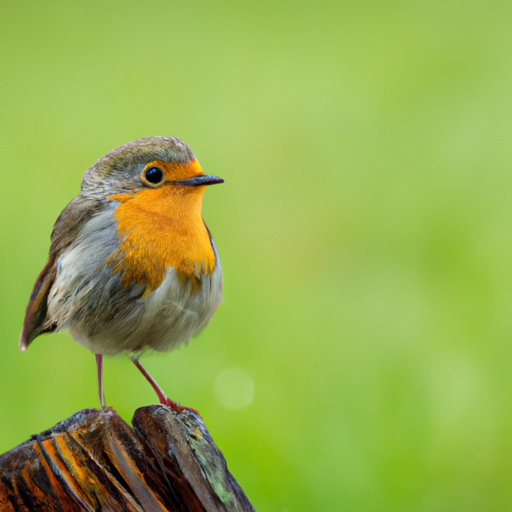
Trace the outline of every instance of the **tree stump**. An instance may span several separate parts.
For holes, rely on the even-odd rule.
[[[0,456],[0,512],[25,511],[105,511],[120,512],[177,511],[184,512],[256,511],[227,468],[225,459],[211,437],[201,417],[188,409],[178,412],[165,405],[152,405],[138,409],[135,413],[130,428],[110,406],[104,410],[85,409]]]

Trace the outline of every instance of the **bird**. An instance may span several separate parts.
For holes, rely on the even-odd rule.
[[[205,174],[188,145],[177,137],[156,136],[138,139],[124,144],[109,152],[88,169],[83,176],[80,193],[69,202],[57,219],[52,231],[48,261],[37,278],[27,307],[19,342],[20,349],[24,352],[38,335],[59,331],[68,331],[74,340],[95,354],[99,397],[102,408],[106,407],[103,385],[103,357],[124,354],[129,357],[153,387],[161,403],[177,407],[141,364],[139,358],[146,351],[167,352],[188,341],[205,327],[222,302],[222,280],[220,260],[213,238],[202,217],[202,199],[207,186],[224,182],[222,178]]]

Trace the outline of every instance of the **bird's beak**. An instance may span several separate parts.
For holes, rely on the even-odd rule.
[[[221,178],[216,176],[206,175],[196,176],[191,178],[179,181],[175,181],[173,185],[186,186],[203,186],[222,183],[225,181]]]

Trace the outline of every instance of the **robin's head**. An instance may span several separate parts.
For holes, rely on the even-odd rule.
[[[147,189],[157,189],[163,187],[171,187],[186,191],[212,184],[223,183],[222,179],[215,176],[205,175],[188,145],[176,137],[164,137],[158,136],[135,140],[122,145],[108,153],[97,161],[84,175],[81,190],[82,194],[97,197],[102,199],[117,194],[131,194]]]

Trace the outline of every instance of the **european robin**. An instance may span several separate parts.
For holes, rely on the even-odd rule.
[[[168,351],[187,341],[206,326],[221,302],[221,269],[218,254],[212,237],[202,218],[201,209],[205,186],[224,182],[220,177],[205,175],[188,145],[176,137],[151,137],[128,142],[100,158],[84,175],[79,195],[72,199],[57,219],[52,232],[49,260],[37,278],[27,309],[20,340],[20,347],[23,352],[39,334],[61,330],[68,331],[74,340],[96,354],[100,403],[105,407],[102,380],[102,355],[128,354],[155,389],[162,403],[173,404],[140,364],[138,357],[147,350]]]

